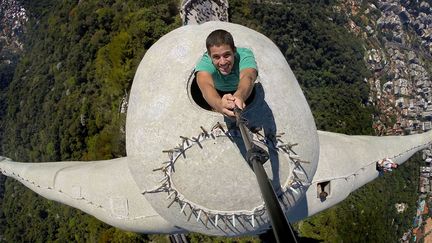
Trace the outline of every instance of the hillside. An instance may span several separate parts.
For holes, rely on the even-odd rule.
[[[171,0],[159,1],[90,0],[86,1],[31,1],[21,0],[21,4],[30,15],[21,55],[14,71],[0,91],[0,128],[2,143],[0,153],[19,161],[44,161],[109,159],[125,155],[125,112],[121,108],[127,97],[137,65],[148,48],[164,34],[180,26],[181,22],[178,13],[178,1]],[[366,81],[373,75],[365,61],[367,42],[346,29],[350,18],[336,11],[337,1],[290,1],[282,3],[270,1],[231,0],[229,12],[230,21],[250,27],[266,35],[276,43],[286,58],[303,88],[319,129],[349,134],[374,134],[371,117],[378,112],[369,101],[370,90]],[[414,201],[416,186],[415,175],[418,165],[410,162],[391,177],[386,176],[361,189],[340,205],[296,225],[303,236],[330,241],[362,241],[367,234],[374,241],[394,241],[411,218],[412,210],[399,216],[388,207],[396,200]],[[164,240],[163,236],[150,236],[124,232],[104,224],[94,218],[76,210],[39,197],[13,180],[8,179],[5,183],[0,215],[0,238],[9,242],[36,241],[133,241]],[[193,234],[188,236],[192,241],[215,240],[226,240]],[[397,229],[392,222],[388,218],[395,218]],[[353,231],[353,222],[357,222]]]

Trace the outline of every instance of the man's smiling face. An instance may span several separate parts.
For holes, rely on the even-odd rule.
[[[234,65],[234,57],[235,59],[234,51],[229,45],[223,44],[219,46],[213,46],[209,48],[210,52],[209,54],[215,67],[219,70],[222,75],[227,75],[231,72]]]

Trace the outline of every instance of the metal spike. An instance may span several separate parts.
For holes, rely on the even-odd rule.
[[[189,138],[182,136],[179,137],[183,140],[183,147],[184,149],[184,144],[185,142],[187,146],[191,145],[189,143]]]
[[[202,210],[199,210],[196,221],[197,223],[200,219],[200,218]]]
[[[202,149],[203,147],[200,142],[199,139],[199,138],[192,137],[193,141],[197,142],[195,143],[199,145],[198,146]]]
[[[168,209],[177,199],[177,197],[175,197],[172,201],[167,207]]]
[[[201,129],[206,137],[210,136],[209,135],[207,131],[205,130],[203,126],[200,126]]]
[[[177,152],[182,153],[184,151],[182,147],[183,147],[182,144],[178,144],[177,147],[174,148],[174,151]]]
[[[165,167],[163,166],[159,168],[157,168],[152,170],[153,172],[161,170]]]
[[[147,193],[150,193],[156,191],[154,190],[158,190],[156,189],[152,190],[144,190],[140,193],[144,195]]]
[[[310,163],[310,161],[302,160],[298,159],[300,160],[297,160],[297,162],[310,164],[308,163]]]
[[[311,183],[307,181],[302,180],[298,180],[296,181],[301,187],[302,185],[302,187],[311,185]]]
[[[170,149],[172,150],[165,150],[161,151],[164,153],[168,153],[169,158],[172,162],[173,158],[173,156],[174,150]]]
[[[296,194],[298,195],[300,193],[298,191],[291,187],[290,186],[291,191],[292,191]]]
[[[288,143],[288,147],[289,145],[290,147],[291,148],[298,145],[298,143]]]
[[[173,194],[175,194],[175,191],[172,191],[168,196],[166,199],[166,200],[170,199]]]
[[[299,183],[306,182],[304,180],[297,177],[294,177],[292,180],[297,183]]]
[[[284,132],[276,134],[276,138],[277,136],[278,138],[286,134],[284,133],[286,132]]]
[[[190,221],[192,215],[193,215],[194,210],[191,206],[191,211],[187,219],[187,221]]]
[[[220,123],[221,122],[217,122],[217,126],[225,133],[226,133],[225,129],[223,127]]]
[[[220,215],[216,214],[215,219],[215,225],[217,228],[218,222],[219,216]]]
[[[284,149],[285,151],[287,144],[282,143],[278,143],[276,146],[277,148]]]
[[[184,203],[184,204],[181,209],[180,213],[183,213],[184,210],[187,204],[188,203]]]
[[[294,168],[293,171],[294,173],[299,174],[306,175],[303,171],[296,168]]]
[[[209,216],[206,214],[208,213],[204,213],[205,219],[204,223],[205,225],[206,228],[209,220]]]
[[[185,150],[183,145],[181,144],[179,144],[178,147],[175,147],[176,151],[180,154],[182,154],[184,158],[186,158],[185,154]]]

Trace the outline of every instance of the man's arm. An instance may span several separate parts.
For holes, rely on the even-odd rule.
[[[228,116],[235,116],[232,110],[235,106],[234,103],[235,97],[230,94],[225,95],[221,98],[214,86],[212,75],[210,73],[203,71],[198,71],[196,79],[197,79],[197,83],[202,93],[204,98],[210,106],[214,108],[218,112]]]
[[[240,73],[240,79],[239,84],[237,90],[234,94],[235,99],[234,101],[236,106],[242,109],[245,107],[245,101],[247,100],[251,93],[253,89],[255,80],[256,80],[257,76],[257,71],[253,68],[244,68]]]

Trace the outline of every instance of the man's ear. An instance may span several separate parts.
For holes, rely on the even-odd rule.
[[[207,52],[207,54],[211,57],[210,47],[206,48]]]

